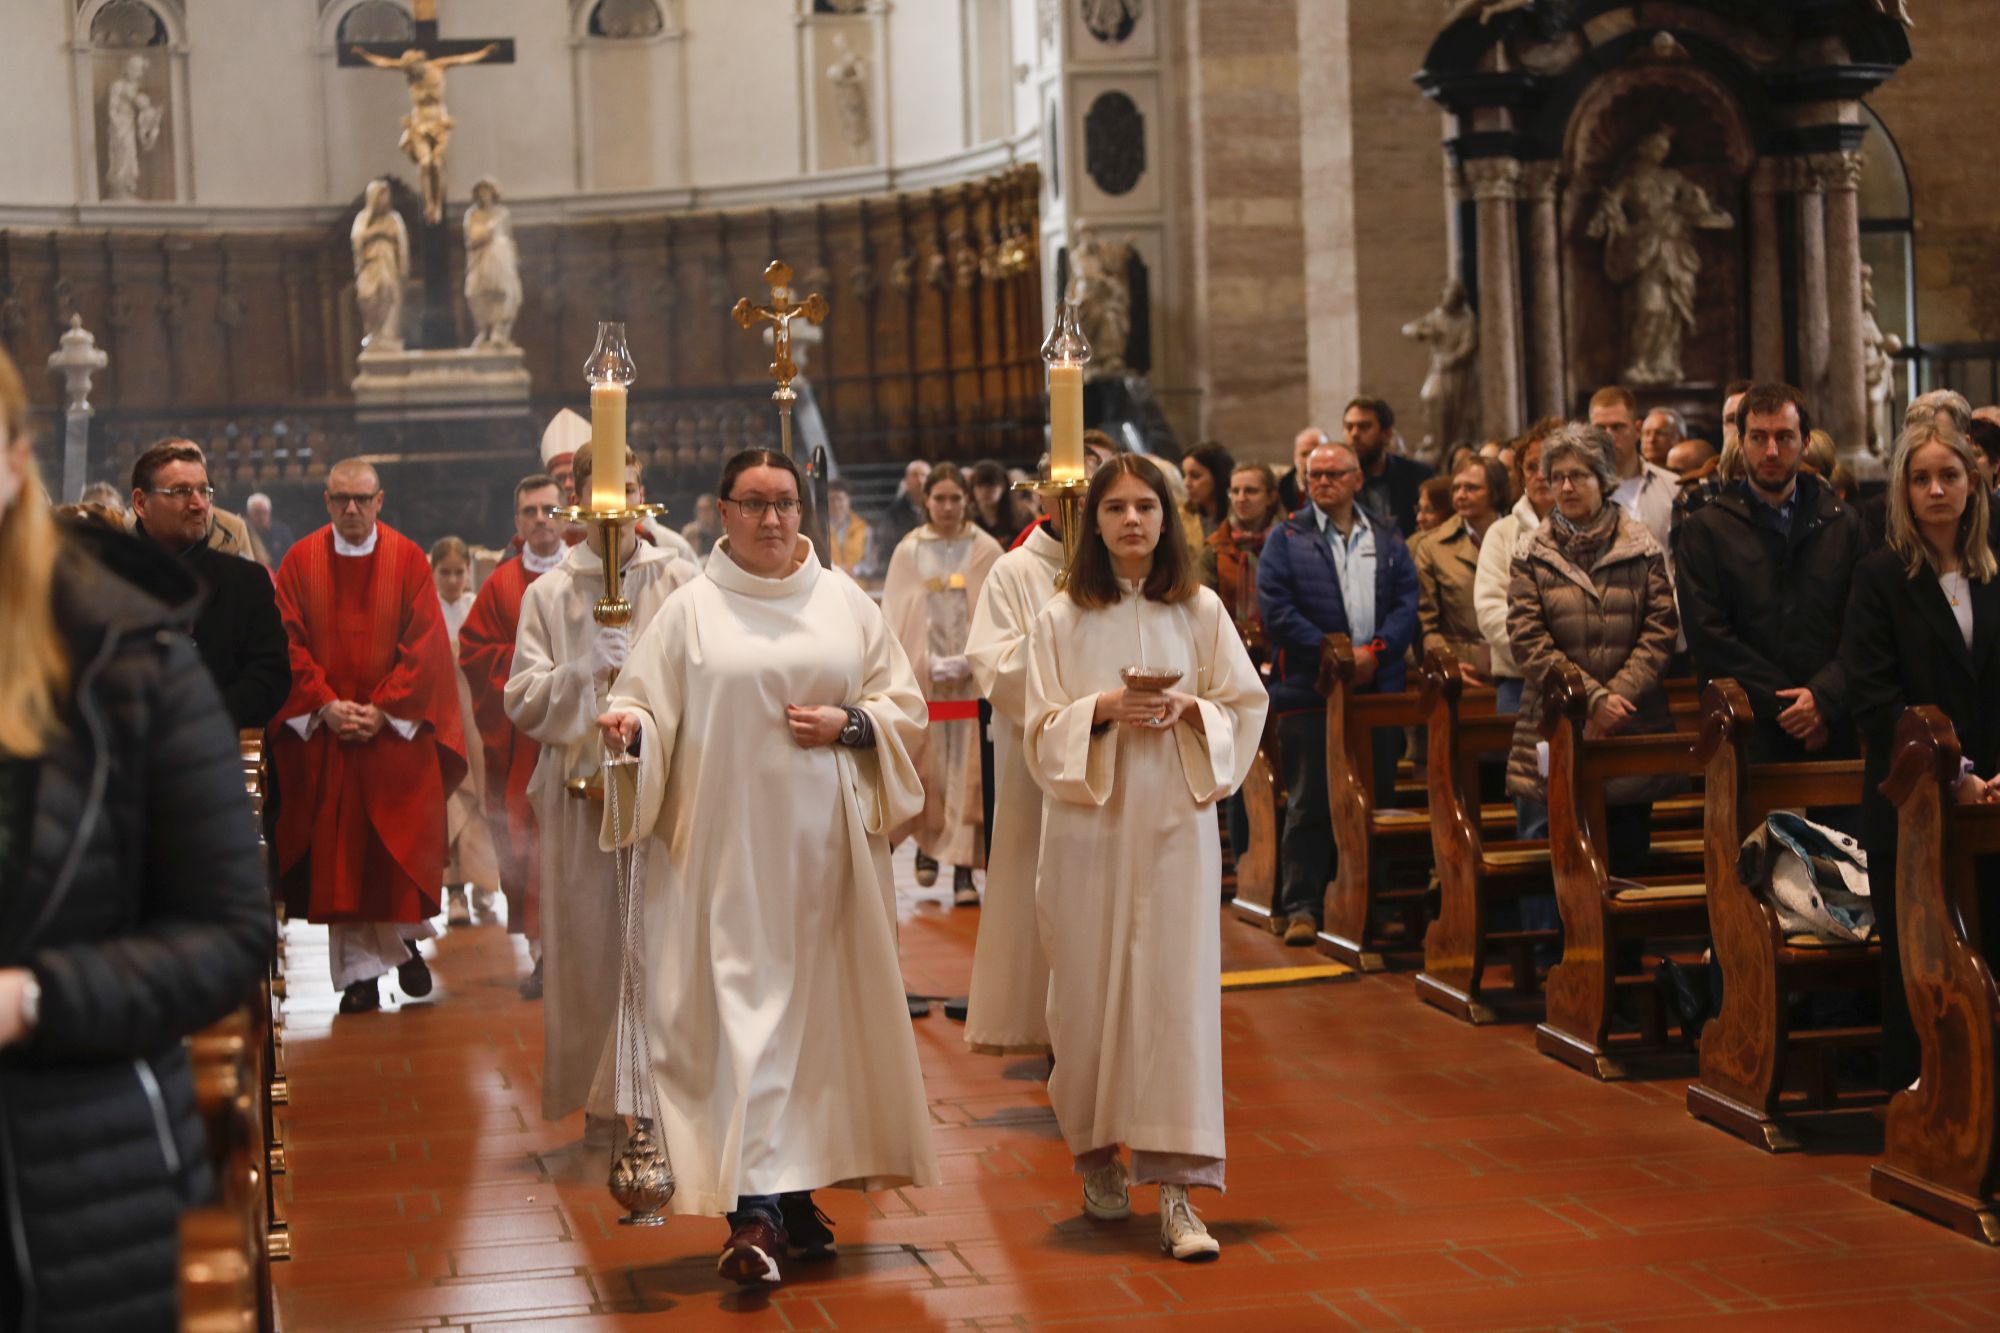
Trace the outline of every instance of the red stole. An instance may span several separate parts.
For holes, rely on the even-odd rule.
[[[292,690],[269,734],[280,794],[275,843],[280,881],[289,901],[313,921],[415,922],[436,913],[446,856],[446,799],[468,771],[450,646],[427,561],[419,547],[380,523],[376,550],[367,557],[337,557],[330,525],[292,546],[279,570],[277,599],[291,648]],[[389,717],[417,725],[408,741],[389,725],[368,743],[340,743],[323,721],[303,741],[288,721],[336,700],[371,703]]]

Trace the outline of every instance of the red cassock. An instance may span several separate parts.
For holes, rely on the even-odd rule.
[[[539,755],[539,746],[515,727],[505,712],[504,691],[511,672],[525,588],[539,577],[516,556],[499,565],[483,582],[459,634],[459,662],[472,696],[474,717],[485,758],[487,814],[499,845],[503,887],[518,915],[513,928],[533,938],[539,938],[537,881],[539,874],[536,827],[527,788]]]
[[[376,549],[366,557],[336,557],[330,525],[297,542],[285,556],[277,577],[277,600],[290,643],[293,688],[269,734],[280,796],[275,838],[280,884],[289,907],[316,922],[415,922],[436,914],[446,855],[446,800],[468,772],[450,644],[427,559],[413,542],[378,522]],[[288,722],[337,700],[372,704],[388,717],[417,725],[409,741],[388,724],[367,743],[339,742],[323,721],[303,740]]]

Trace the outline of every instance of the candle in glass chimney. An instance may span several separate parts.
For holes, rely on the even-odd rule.
[[[626,342],[623,322],[600,322],[595,347],[584,368],[591,386],[592,452],[590,508],[602,513],[626,508],[625,479],[626,475],[628,386],[635,377],[635,369]]]
[[[1066,301],[1059,304],[1055,323],[1041,350],[1047,367],[1050,428],[1050,481],[1083,481],[1085,474],[1083,443],[1083,401],[1084,368],[1092,352],[1079,326],[1074,305]]]

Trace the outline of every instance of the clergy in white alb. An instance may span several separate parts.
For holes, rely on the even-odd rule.
[[[778,1204],[824,1185],[876,1190],[939,1179],[921,1076],[901,982],[887,831],[920,811],[923,793],[909,752],[923,725],[924,701],[903,654],[871,599],[847,576],[825,570],[798,531],[798,471],[784,456],[754,449],[732,459],[717,490],[725,531],[698,578],[674,594],[635,643],[601,722],[639,751],[635,840],[643,844],[647,1022],[661,1135],[677,1179],[675,1212],[730,1215],[732,1234],[720,1271],[741,1281],[777,1280],[774,1249],[802,1241],[793,1212],[777,1222]]]
[[[1025,740],[1028,766],[1046,793],[1037,887],[1038,916],[1052,974],[1048,1014],[1055,1064],[1049,1087],[1051,1105],[1085,1182],[1085,1209],[1102,1218],[1129,1213],[1120,1145],[1132,1151],[1131,1179],[1161,1184],[1162,1244],[1179,1258],[1211,1257],[1216,1247],[1186,1204],[1188,1185],[1222,1187],[1225,1146],[1221,1079],[1218,802],[1237,789],[1247,774],[1268,705],[1265,689],[1218,597],[1197,583],[1180,533],[1160,534],[1175,509],[1159,469],[1140,456],[1118,455],[1091,481],[1069,581],[1042,611],[1031,631]],[[1120,671],[1133,666],[1179,671],[1171,691],[1126,688]]]
[[[544,1048],[542,1116],[555,1121],[582,1109],[601,1123],[616,1114],[610,1070],[599,1071],[616,1023],[623,936],[611,855],[598,848],[603,805],[569,790],[569,782],[598,775],[604,750],[597,722],[634,638],[643,632],[672,592],[699,575],[696,566],[625,532],[620,592],[633,608],[628,627],[600,627],[592,613],[605,588],[600,535],[594,529],[586,543],[568,548],[558,566],[526,588],[505,702],[508,719],[541,747],[528,789],[540,833]]]
[[[965,1037],[972,1050],[987,1054],[1046,1053],[1049,1048],[1047,1018],[1049,971],[1036,921],[1035,882],[1041,837],[1043,793],[1025,766],[1021,732],[1026,720],[1029,629],[1052,595],[1063,558],[1063,543],[1049,526],[1035,526],[1017,547],[995,561],[975,608],[965,654],[980,694],[990,702],[995,792],[987,872],[972,972]]]

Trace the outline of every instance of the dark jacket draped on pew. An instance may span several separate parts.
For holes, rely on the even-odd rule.
[[[1853,757],[1854,739],[1839,648],[1853,569],[1870,548],[1858,514],[1815,477],[1800,474],[1789,529],[1782,534],[1770,520],[1771,510],[1747,493],[1747,482],[1731,486],[1685,520],[1676,538],[1675,565],[1679,610],[1699,682],[1732,677],[1743,687],[1756,718],[1751,757],[1760,763]],[[1831,733],[1828,745],[1811,755],[1776,724],[1783,705],[1775,691],[1800,686],[1810,689]]]
[[[1864,842],[1883,958],[1884,1075],[1888,1088],[1903,1088],[1918,1076],[1919,1049],[1908,1011],[1897,949],[1895,899],[1897,835],[1896,810],[1879,789],[1890,768],[1895,722],[1907,706],[1935,705],[1951,719],[1965,755],[1981,777],[1992,777],[2000,767],[2000,579],[1970,585],[1973,616],[1973,646],[1968,650],[1938,578],[1927,569],[1911,578],[1900,555],[1887,547],[1866,557],[1856,568],[1842,651],[1851,708],[1866,747],[1864,786]]]
[[[247,998],[273,949],[274,925],[232,724],[180,626],[192,618],[193,577],[119,533],[65,533],[52,599],[74,673],[58,740],[26,768],[30,809],[20,867],[0,895],[0,968],[31,967],[42,989],[39,1024],[24,1043],[0,1052],[0,1261],[9,1271],[0,1291],[20,1308],[0,1314],[0,1323],[27,1333],[174,1329],[179,1214],[211,1189],[184,1037],[221,1018]],[[149,597],[105,567],[87,547],[148,580]]]

